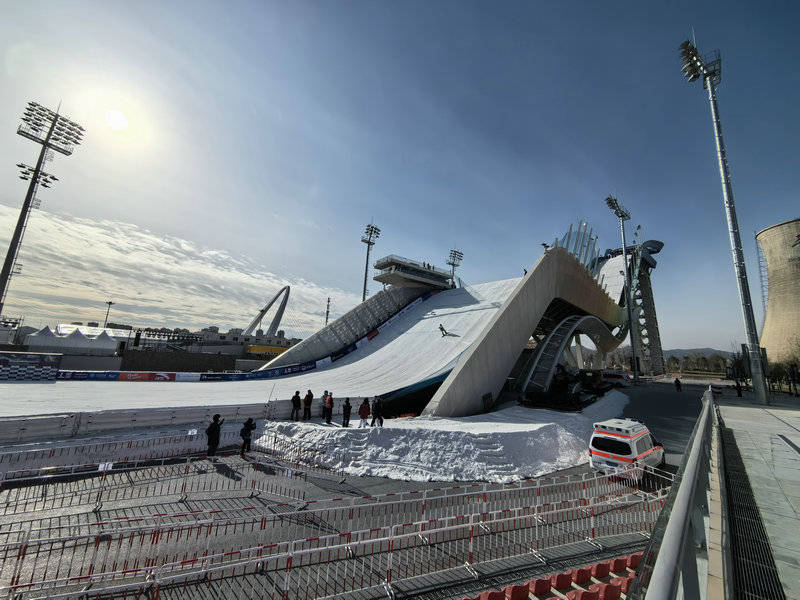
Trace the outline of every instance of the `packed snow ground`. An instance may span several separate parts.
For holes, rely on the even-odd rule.
[[[354,418],[348,428],[308,422],[268,422],[266,433],[275,431],[325,451],[327,464],[352,475],[365,475],[417,481],[482,481],[501,482],[536,476],[579,465],[588,461],[588,444],[594,422],[619,416],[629,399],[622,392],[612,391],[580,413],[571,413],[509,405],[487,414],[460,418],[420,417],[385,420],[383,428],[358,429],[357,405],[352,406]]]

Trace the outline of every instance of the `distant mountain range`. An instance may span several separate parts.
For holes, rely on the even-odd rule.
[[[690,349],[671,349],[663,351],[665,358],[676,357],[681,358],[685,356],[702,355],[706,357],[716,354],[727,358],[731,356],[732,352],[710,348],[692,348]]]

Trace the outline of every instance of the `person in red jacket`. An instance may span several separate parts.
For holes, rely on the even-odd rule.
[[[334,402],[332,392],[328,392],[327,396],[324,398],[325,408],[325,417],[326,423],[330,425],[332,422],[332,417]]]
[[[359,428],[364,428],[368,427],[368,418],[370,415],[370,407],[368,399],[364,397],[364,399],[358,410],[360,421]]]

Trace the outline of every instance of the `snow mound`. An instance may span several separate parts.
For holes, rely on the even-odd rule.
[[[628,397],[617,391],[612,391],[579,413],[569,413],[518,406],[508,406],[483,415],[455,418],[425,417],[390,419],[385,421],[383,428],[356,429],[359,422],[357,415],[349,428],[306,422],[272,422],[267,424],[265,435],[275,432],[324,451],[326,465],[356,476],[374,476],[416,481],[479,481],[502,482],[537,476],[588,462],[588,444],[594,422],[619,416],[628,401]]]

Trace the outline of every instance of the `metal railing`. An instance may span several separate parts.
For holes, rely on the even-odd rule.
[[[717,539],[721,530],[727,529],[724,489],[720,492],[720,482],[723,478],[719,448],[719,417],[713,400],[712,387],[701,396],[702,408],[669,495],[656,524],[635,579],[627,596],[631,600],[703,600],[707,597],[729,598],[730,590],[723,580],[712,582],[709,578],[709,555],[715,552],[723,570],[728,569],[730,562],[724,545],[714,541],[712,513],[716,515]],[[711,595],[711,586],[720,584],[722,589],[716,589]]]
[[[315,598],[349,591],[381,588],[390,590],[393,582],[456,569],[471,570],[472,565],[517,556],[536,553],[543,550],[613,536],[632,534],[649,535],[665,497],[658,493],[634,495],[603,502],[585,503],[577,500],[564,507],[545,509],[541,506],[489,512],[480,512],[368,530],[213,552],[186,553],[186,540],[199,537],[201,546],[205,540],[204,525],[187,534],[163,531],[156,535],[125,532],[124,539],[88,536],[70,540],[67,548],[62,540],[47,541],[54,552],[39,552],[40,546],[31,542],[13,554],[10,584],[0,590],[9,595],[56,598],[107,596],[112,588],[118,595],[135,595],[149,589],[154,598],[162,587],[212,581],[217,578],[257,574],[271,586],[262,597],[283,598]],[[100,583],[125,582],[113,588],[97,587]],[[228,536],[236,532],[226,528]]]

